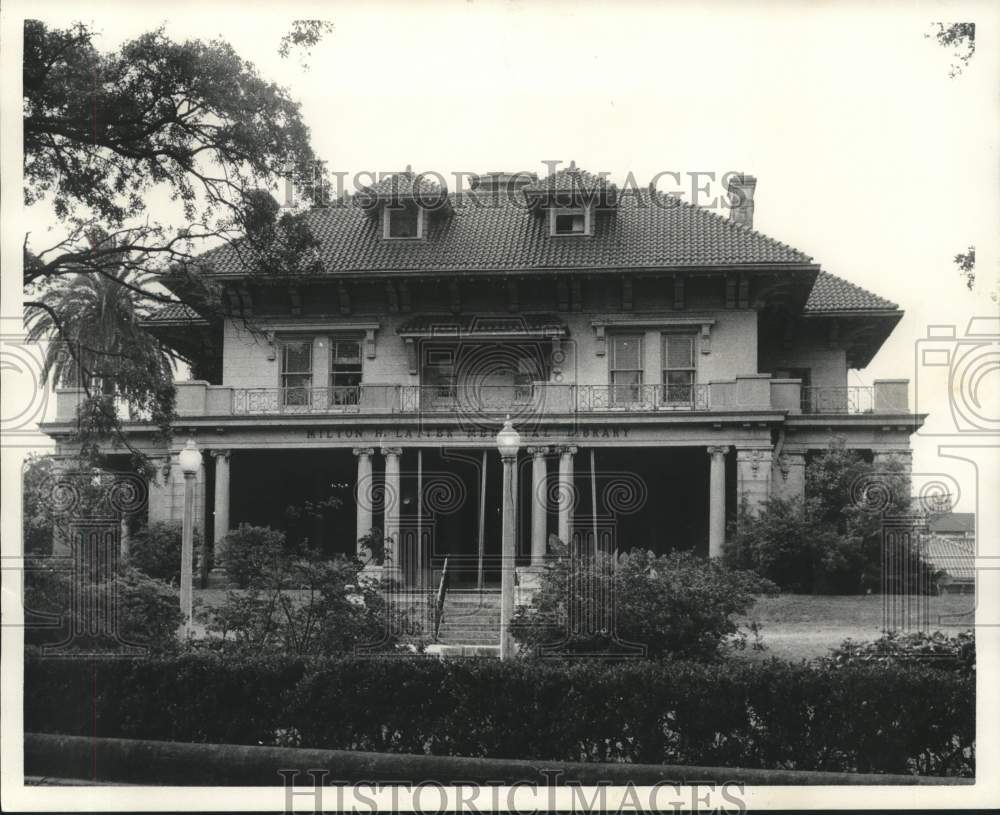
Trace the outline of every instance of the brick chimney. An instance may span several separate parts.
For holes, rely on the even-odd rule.
[[[750,175],[739,174],[730,177],[727,188],[730,205],[730,222],[749,228],[753,228],[754,200],[754,193],[756,185],[756,178]]]

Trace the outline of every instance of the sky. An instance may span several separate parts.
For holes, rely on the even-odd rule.
[[[658,172],[705,173],[747,172],[757,176],[755,228],[811,255],[825,269],[897,302],[907,314],[868,369],[851,373],[851,384],[869,384],[878,377],[917,380],[910,404],[932,413],[923,435],[914,437],[915,473],[946,473],[955,480],[959,509],[974,510],[977,490],[997,492],[997,454],[978,485],[970,467],[937,455],[942,440],[971,438],[953,432],[947,383],[921,376],[920,342],[931,325],[953,326],[961,338],[971,317],[998,314],[986,292],[996,288],[1000,177],[998,161],[997,14],[988,3],[800,3],[686,4],[554,2],[325,3],[313,6],[176,2],[139,15],[133,6],[46,4],[24,6],[52,25],[82,20],[102,32],[97,45],[108,49],[161,24],[174,39],[220,37],[300,101],[316,150],[333,171],[439,171],[531,170],[544,174],[543,160],[571,161],[621,181],[630,171],[642,186]],[[960,76],[949,78],[952,54],[925,36],[937,20],[976,20],[979,50]],[[294,18],[328,18],[336,28],[308,57],[309,68],[278,55],[279,39]],[[952,258],[975,244],[980,287],[966,291]],[[1000,374],[992,370],[980,395],[995,418],[1000,400]],[[51,216],[41,207],[24,215],[24,227],[43,237]]]

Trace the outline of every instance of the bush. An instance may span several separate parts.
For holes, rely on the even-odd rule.
[[[28,660],[25,678],[25,730],[111,737],[251,744],[293,741],[302,747],[562,761],[610,761],[855,772],[892,772],[970,776],[974,774],[975,683],[970,677],[917,664],[849,665],[833,671],[772,660],[762,663],[738,662],[725,668],[695,662],[631,660],[447,660],[414,657],[391,659],[224,659],[211,655],[186,655],[170,660]]]
[[[178,592],[171,586],[130,568],[124,568],[108,581],[92,581],[61,568],[62,564],[54,561],[26,573],[25,606],[36,624],[28,623],[25,628],[25,645],[56,647],[65,652],[84,651],[124,653],[128,646],[137,646],[157,653],[174,651],[178,646],[177,631],[182,621]],[[96,612],[110,608],[113,601],[117,610],[116,627],[112,627],[108,618],[97,618]],[[34,615],[49,615],[52,625],[43,624],[43,619]]]
[[[269,653],[282,654],[325,654],[348,653],[358,650],[394,650],[402,633],[418,633],[399,610],[388,607],[384,600],[381,581],[363,576],[360,560],[339,555],[331,560],[314,550],[307,549],[297,556],[281,555],[264,564],[249,580],[250,588],[237,592],[228,592],[224,604],[207,607],[199,616],[206,621],[209,631],[220,636],[208,645],[225,651],[253,655]]]
[[[774,590],[774,586],[750,573],[728,570],[719,563],[683,551],[660,557],[643,549],[615,556],[601,554],[595,558],[560,555],[548,564],[530,606],[519,608],[512,623],[512,633],[525,653],[536,654],[557,650],[568,653],[623,654],[642,652],[651,657],[678,656],[698,658],[716,658],[726,643],[741,642],[739,625],[732,616],[744,613],[754,602],[754,594]]]
[[[833,668],[860,665],[892,665],[920,663],[934,669],[957,672],[970,677],[974,676],[976,665],[975,632],[971,629],[953,635],[937,632],[932,633],[920,632],[906,634],[890,633],[875,641],[855,641],[847,638],[824,663]]]
[[[884,541],[882,531],[885,517],[906,517],[911,514],[909,475],[899,459],[879,462],[878,469],[855,450],[848,450],[840,440],[822,454],[810,460],[806,468],[806,496],[804,500],[768,499],[757,513],[751,513],[745,503],[739,509],[737,523],[725,542],[724,560],[732,568],[752,569],[786,590],[799,593],[854,594],[881,590],[886,579],[896,593],[928,592],[934,587],[933,571],[909,536],[895,535]],[[883,561],[903,565],[893,574],[883,574]],[[893,546],[893,552],[883,552],[884,546]]]
[[[265,573],[280,567],[288,555],[285,550],[285,537],[283,533],[274,529],[241,524],[238,528],[226,535],[218,545],[217,557],[230,579],[241,588],[247,588],[255,580]]]
[[[741,507],[738,523],[724,543],[724,564],[735,569],[749,569],[774,582],[783,590],[795,593],[852,594],[860,590],[859,578],[864,564],[862,541],[856,537],[838,534],[830,525],[818,523],[810,514],[802,500],[766,499],[757,515],[750,514],[745,507]]]
[[[156,579],[179,585],[180,581],[182,542],[182,528],[180,523],[170,522],[154,522],[137,530],[131,537],[129,543],[129,565],[149,576]],[[192,556],[192,569],[201,548],[201,535],[197,527],[194,531],[194,542]]]

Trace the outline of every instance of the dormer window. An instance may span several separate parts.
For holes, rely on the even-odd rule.
[[[408,201],[386,206],[383,211],[383,238],[388,239],[414,239],[423,237],[424,217],[424,210],[412,201]]]
[[[589,205],[579,207],[554,207],[549,210],[550,222],[550,236],[585,236],[591,234],[591,213]]]

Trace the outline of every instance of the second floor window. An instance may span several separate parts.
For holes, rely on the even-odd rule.
[[[694,336],[681,334],[664,334],[663,339],[663,348],[662,357],[663,361],[662,380],[663,388],[662,401],[667,404],[691,404],[694,396],[695,373]]]
[[[358,403],[359,386],[361,382],[362,371],[361,352],[361,343],[357,340],[348,340],[332,339],[331,344],[330,394],[331,403],[335,405],[350,405]]]
[[[638,335],[616,335],[611,337],[609,367],[610,365],[610,403],[639,402],[642,382],[642,337]]]
[[[282,402],[283,406],[305,406],[311,404],[312,370],[312,338],[299,340],[289,340],[281,342],[281,376],[280,381]]]

